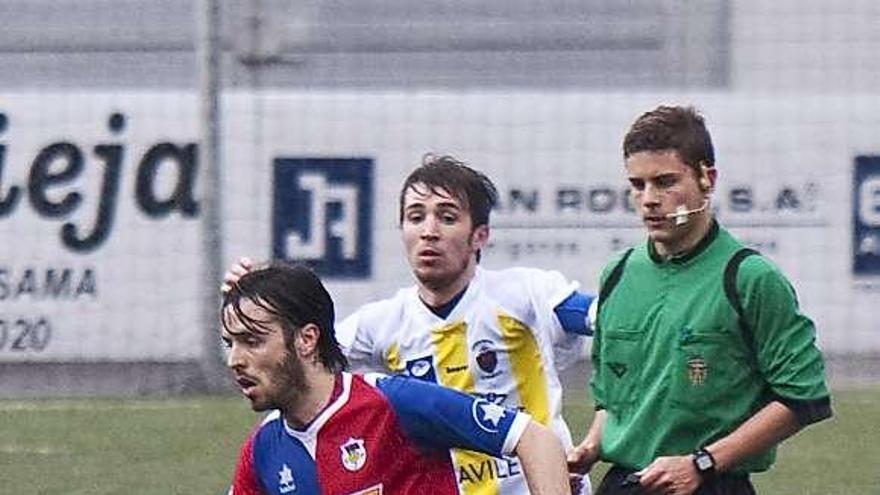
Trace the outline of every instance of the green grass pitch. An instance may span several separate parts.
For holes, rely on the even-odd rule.
[[[0,400],[0,472],[2,476],[2,493],[90,495],[133,493],[141,495],[194,494],[225,494],[240,444],[258,418],[240,397],[203,397],[145,400]],[[771,471],[754,477],[759,493],[786,495],[832,494],[877,495],[880,491],[880,385],[834,391],[835,418],[811,427],[784,443],[780,450],[777,463]],[[564,412],[577,440],[582,437],[592,413],[586,394],[570,390]],[[594,485],[606,466],[599,465],[593,473]]]

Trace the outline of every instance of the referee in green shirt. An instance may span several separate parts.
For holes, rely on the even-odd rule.
[[[634,203],[647,231],[647,241],[613,259],[603,271],[592,356],[594,369],[591,384],[597,412],[585,439],[569,455],[569,470],[584,474],[599,458],[613,465],[595,494],[641,493],[684,494],[755,494],[748,474],[767,470],[774,461],[776,445],[809,424],[832,416],[822,357],[816,345],[814,323],[799,311],[795,291],[777,267],[766,258],[745,247],[713,219],[709,201],[717,177],[712,142],[701,115],[691,108],[663,106],[639,116],[624,139],[623,154]]]

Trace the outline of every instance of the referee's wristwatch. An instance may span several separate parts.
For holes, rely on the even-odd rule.
[[[693,462],[695,467],[701,478],[706,479],[712,478],[716,473],[716,465],[715,460],[711,453],[704,448],[700,448],[693,453]]]

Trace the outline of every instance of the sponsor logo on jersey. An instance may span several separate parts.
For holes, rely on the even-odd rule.
[[[468,370],[468,365],[460,365],[458,366],[447,366],[445,369],[446,373],[457,373]]]
[[[292,471],[289,466],[285,463],[279,471],[278,473],[279,479],[278,489],[280,493],[284,494],[292,492],[296,490],[296,485],[293,478]]]
[[[693,386],[700,386],[704,384],[708,376],[708,369],[707,364],[704,358],[697,356],[690,358],[687,362],[687,371],[690,382]]]
[[[484,377],[491,377],[498,376],[500,372],[497,368],[498,362],[497,351],[495,345],[492,341],[484,339],[476,342],[472,347],[472,351],[475,356],[475,359],[480,370],[485,373]]]
[[[366,461],[367,455],[363,439],[350,438],[340,447],[341,455],[341,459],[344,467],[349,471],[356,471],[361,469],[364,465]]]
[[[507,413],[506,409],[496,404],[483,400],[475,400],[472,405],[472,416],[478,426],[483,430],[489,433],[495,433],[499,432],[499,425],[501,421]]]
[[[514,457],[508,457],[498,458],[481,456],[481,461],[466,463],[459,466],[458,473],[460,482],[466,483],[477,484],[496,479],[504,479],[521,475],[522,471],[517,459]]]

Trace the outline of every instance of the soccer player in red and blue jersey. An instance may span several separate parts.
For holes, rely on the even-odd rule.
[[[255,411],[273,410],[251,433],[242,448],[230,495],[295,494],[387,495],[392,494],[459,494],[459,485],[449,452],[452,447],[471,449],[493,455],[518,455],[532,494],[561,494],[569,492],[564,452],[559,441],[551,431],[524,414],[443,387],[402,376],[356,375],[343,371],[347,363],[335,338],[333,302],[320,280],[305,266],[276,263],[248,272],[226,293],[222,309],[222,337],[228,348],[227,365]]]
[[[384,299],[366,303],[336,325],[335,334],[351,366],[357,371],[405,374],[487,399],[501,406],[524,411],[536,421],[553,429],[565,448],[572,447],[571,433],[562,415],[563,390],[558,372],[582,356],[584,338],[592,332],[588,316],[593,296],[580,291],[579,285],[557,272],[524,267],[490,270],[479,267],[480,256],[489,241],[491,212],[498,200],[498,191],[490,178],[451,156],[427,155],[404,181],[399,194],[399,220],[405,252],[415,283]],[[526,495],[530,494],[517,457],[494,457],[468,450],[454,450],[454,459],[465,494]],[[227,290],[254,266],[250,259],[242,258],[225,273],[223,291]],[[590,495],[590,478],[576,473],[572,479],[574,494]]]

